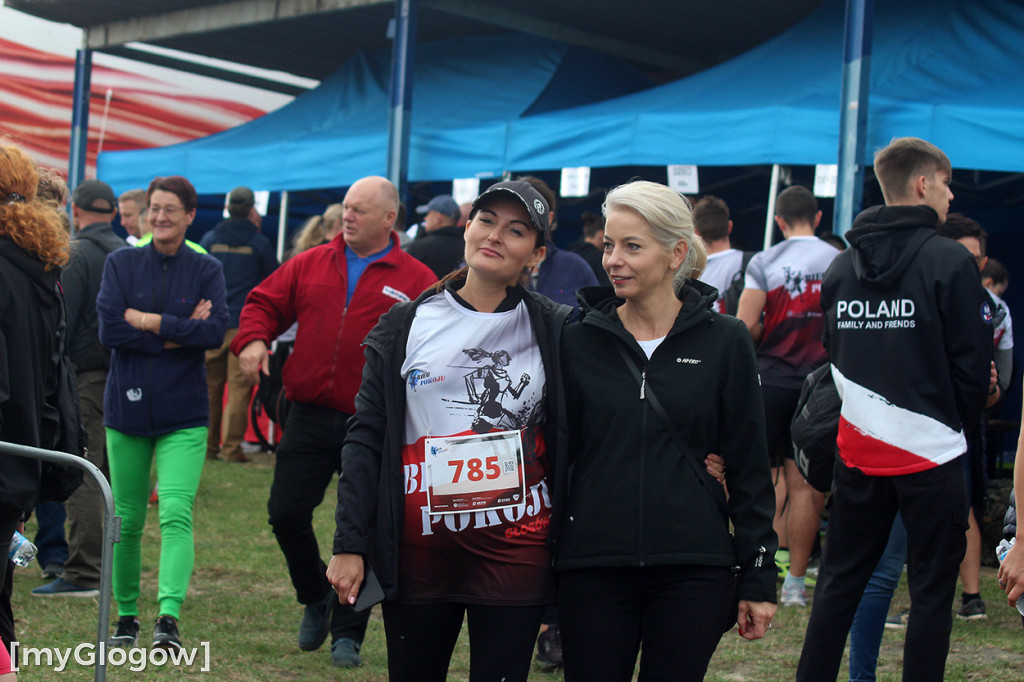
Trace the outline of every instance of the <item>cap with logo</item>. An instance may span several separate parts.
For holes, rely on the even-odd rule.
[[[473,207],[474,211],[490,200],[500,196],[508,196],[519,200],[526,209],[534,229],[550,237],[549,212],[549,207],[543,196],[528,182],[520,180],[500,182],[490,186],[474,200]]]
[[[427,204],[417,207],[416,212],[420,214],[425,214],[431,211],[435,211],[441,214],[458,220],[461,216],[461,211],[458,204],[451,195],[444,194],[436,196],[430,200]]]
[[[116,206],[116,198],[110,186],[104,182],[94,179],[87,179],[78,184],[72,195],[72,203],[76,206],[87,211],[106,214],[115,212]]]

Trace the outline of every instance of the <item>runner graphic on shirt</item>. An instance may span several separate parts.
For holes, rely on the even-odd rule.
[[[481,348],[469,348],[462,351],[475,362],[490,359],[492,363],[469,372],[464,377],[470,404],[479,405],[475,419],[471,427],[474,432],[482,434],[490,432],[494,428],[510,430],[519,430],[527,425],[526,415],[518,415],[507,409],[502,404],[503,396],[510,395],[517,400],[530,382],[530,376],[525,373],[521,375],[518,385],[513,386],[512,381],[505,368],[511,364],[511,355],[505,350],[489,352]]]

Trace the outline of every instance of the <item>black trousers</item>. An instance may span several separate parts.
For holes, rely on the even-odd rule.
[[[527,682],[535,641],[545,606],[487,606],[452,603],[432,604],[404,604],[386,601],[382,608],[388,649],[388,674],[390,682],[442,682],[446,680],[451,657],[461,630],[464,614],[468,622],[470,650],[469,682]]]
[[[599,568],[566,570],[559,573],[558,611],[566,680],[576,682],[628,682],[632,677],[638,653],[642,647],[639,676],[640,682],[702,680],[727,624],[734,621],[731,570],[727,567],[685,566],[654,566],[646,567]]]
[[[290,410],[282,439],[277,449],[275,469],[268,504],[269,521],[285,558],[298,601],[307,605],[321,601],[332,588],[326,577],[326,565],[321,556],[312,523],[314,509],[321,503],[333,475],[340,470],[340,455],[349,415],[336,410],[297,402]],[[334,600],[331,628],[332,641],[342,637],[362,642],[371,610],[360,613]]]
[[[900,512],[906,527],[908,542],[908,585],[912,601],[904,645],[904,679],[942,681],[952,625],[952,607],[959,567],[966,548],[967,506],[962,464],[959,458],[940,466],[913,474],[892,477],[868,476],[837,461],[822,565],[796,679],[817,682],[836,679],[851,624],[866,585],[885,548],[896,511]]]

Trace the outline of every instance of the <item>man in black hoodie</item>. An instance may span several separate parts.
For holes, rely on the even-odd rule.
[[[836,465],[825,555],[797,675],[797,680],[836,680],[848,632],[863,590],[883,551],[896,513],[901,513],[908,535],[908,571],[912,602],[904,650],[904,673],[916,680],[942,680],[952,624],[951,610],[958,570],[966,546],[967,502],[960,459],[967,448],[965,434],[978,419],[990,386],[992,351],[992,315],[974,259],[958,244],[937,237],[935,228],[945,220],[950,200],[951,164],[943,151],[918,138],[898,138],[875,155],[875,171],[887,204],[861,212],[848,235],[851,248],[834,260],[822,284],[821,305],[826,317],[825,341],[834,378],[843,401],[837,444],[840,458]]]

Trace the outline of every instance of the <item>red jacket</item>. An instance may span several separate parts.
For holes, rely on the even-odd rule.
[[[360,345],[381,316],[397,302],[413,300],[438,279],[429,268],[401,250],[396,235],[391,234],[392,248],[383,258],[370,264],[360,278],[348,307],[344,305],[347,289],[347,268],[344,239],[340,235],[327,244],[311,249],[292,258],[267,278],[248,295],[240,317],[239,330],[231,345],[231,351],[237,355],[253,340],[262,340],[268,344],[298,320],[299,327],[294,348],[283,369],[283,381],[289,400],[333,408],[349,414],[354,413],[354,399],[360,385],[364,358]]]

